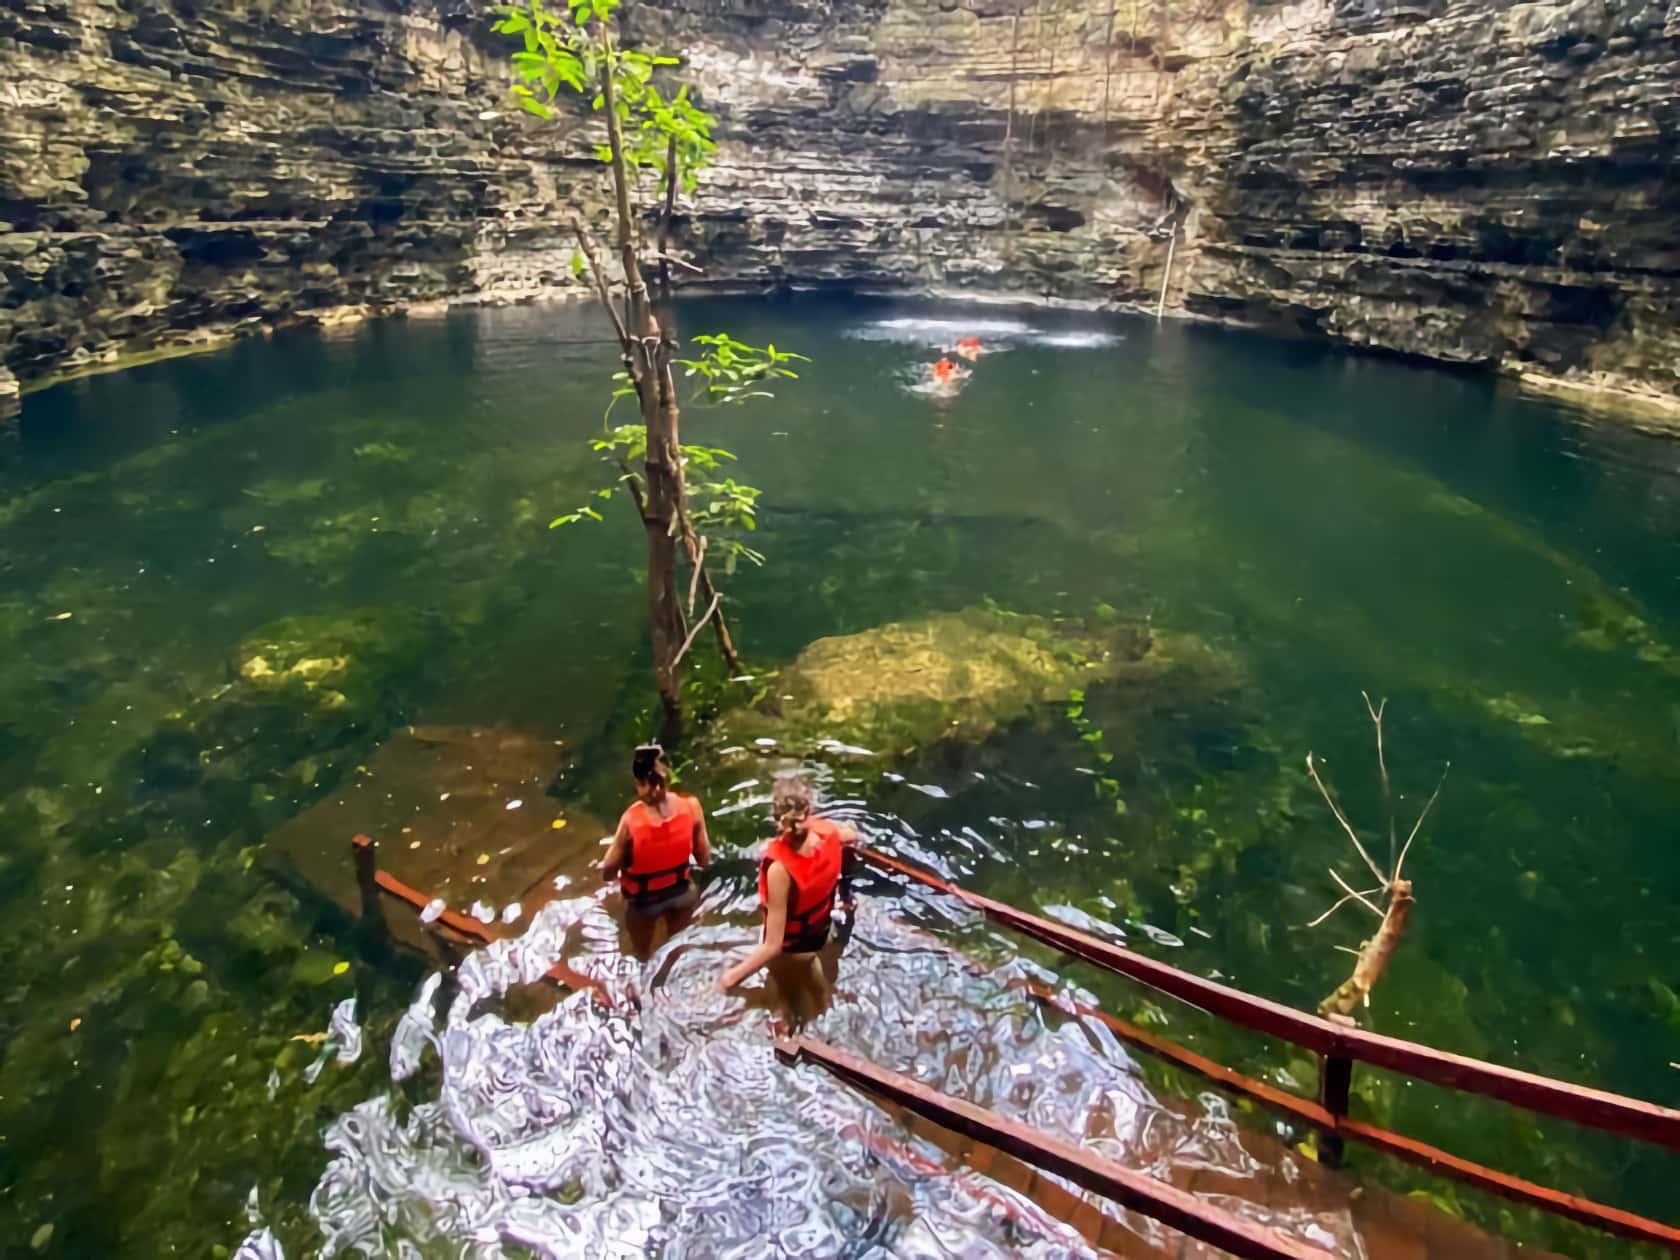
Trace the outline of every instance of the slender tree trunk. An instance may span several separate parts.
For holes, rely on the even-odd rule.
[[[676,569],[676,551],[682,503],[682,486],[679,456],[679,412],[670,370],[671,352],[652,308],[640,264],[613,76],[611,39],[604,26],[599,33],[604,54],[600,78],[610,148],[617,215],[617,245],[628,296],[627,329],[630,341],[631,371],[647,436],[644,526],[648,553],[647,592],[655,673],[664,714],[663,735],[667,742],[676,742],[682,731],[682,687],[677,655],[684,638]]]
[[[661,300],[667,304],[672,300],[671,275],[668,256],[670,228],[674,210],[674,202],[678,176],[678,154],[677,141],[674,136],[669,139],[666,160],[666,176],[665,201],[656,239],[659,258],[659,269]]]
[[[678,411],[669,393],[654,382],[642,411],[649,438],[646,465],[648,514],[644,517],[648,559],[647,589],[656,679],[664,712],[663,737],[668,744],[679,740],[682,728],[682,681],[677,655],[684,638],[676,565],[679,502],[682,491],[677,459]]]

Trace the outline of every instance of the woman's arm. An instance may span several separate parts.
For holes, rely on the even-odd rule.
[[[602,879],[610,879],[617,875],[628,860],[629,840],[629,831],[627,823],[622,819],[607,853],[600,863],[598,868]]]
[[[751,976],[782,953],[791,887],[791,880],[785,868],[778,862],[772,862],[767,879],[767,904],[763,941],[742,961],[722,972],[717,982],[718,991],[725,992]]]
[[[693,851],[696,865],[703,868],[709,866],[711,857],[708,832],[702,807],[696,797],[694,801],[695,821],[693,839]]]

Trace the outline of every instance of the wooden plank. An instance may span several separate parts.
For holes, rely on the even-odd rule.
[[[935,1090],[820,1041],[801,1037],[776,1041],[777,1054],[789,1063],[808,1058],[841,1078],[916,1113],[1142,1213],[1196,1239],[1221,1248],[1246,1260],[1327,1260],[1331,1253],[1292,1239],[1204,1203],[1191,1194],[1109,1161],[1083,1148],[1009,1120],[995,1112]]]
[[[1364,1063],[1450,1088],[1494,1098],[1532,1111],[1674,1149],[1680,1149],[1680,1112],[1639,1100],[1493,1064],[1360,1029],[1342,1029],[1343,1053]]]
[[[1337,1129],[1343,1136],[1434,1172],[1470,1184],[1481,1190],[1627,1238],[1654,1243],[1680,1254],[1680,1230],[1655,1221],[1543,1186],[1465,1160],[1427,1144],[1363,1122],[1344,1119]]]
[[[1167,1039],[1136,1026],[1105,1011],[1074,1000],[1037,981],[1019,980],[1009,983],[1011,988],[1020,987],[1031,993],[1036,999],[1076,1017],[1093,1019],[1102,1023],[1119,1038],[1179,1068],[1198,1075],[1223,1088],[1258,1101],[1300,1122],[1325,1131],[1335,1129],[1335,1121],[1322,1106],[1265,1082],[1246,1076]]]
[[[542,977],[552,983],[578,991],[588,990],[598,1002],[610,1008],[615,1005],[605,989],[599,982],[581,975],[563,961],[557,961]],[[481,945],[487,944],[498,938],[486,925],[473,918],[446,909],[433,921]],[[431,898],[385,871],[376,869],[373,879],[380,889],[412,907],[418,912],[430,904]],[[358,852],[374,844],[367,836],[359,835],[353,839],[353,845]]]
[[[1243,1095],[1325,1133],[1357,1142],[1478,1189],[1627,1238],[1649,1242],[1680,1252],[1680,1230],[1647,1218],[1505,1174],[1374,1125],[1333,1116],[1325,1107],[1244,1075],[1101,1010],[1076,1001],[1037,981],[1021,980],[1009,986],[1024,988],[1039,1000],[1076,1017],[1096,1019],[1124,1041],[1234,1093]]]
[[[381,890],[408,904],[418,912],[423,910],[432,900],[423,893],[402,882],[385,870],[375,869],[374,881]],[[494,937],[485,925],[474,919],[446,909],[434,921],[463,936],[483,944],[489,943]],[[373,842],[366,835],[357,835],[352,842],[356,850],[361,851],[371,847]]]
[[[1240,1026],[1291,1042],[1317,1054],[1350,1058],[1437,1084],[1501,1100],[1533,1111],[1680,1150],[1680,1112],[1646,1102],[1468,1058],[1407,1041],[1340,1025],[1211,981],[969,891],[866,848],[859,855],[872,865],[952,896],[1032,938],[1105,969],[1126,976]]]

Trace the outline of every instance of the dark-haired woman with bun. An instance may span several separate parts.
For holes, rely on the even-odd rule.
[[[632,773],[637,799],[624,812],[610,847],[599,867],[603,878],[618,878],[627,905],[625,925],[637,954],[645,957],[656,945],[654,934],[662,924],[673,933],[686,924],[698,900],[698,890],[690,877],[692,868],[709,865],[710,849],[703,811],[697,799],[670,790],[671,767],[660,745],[638,746],[632,758]]]

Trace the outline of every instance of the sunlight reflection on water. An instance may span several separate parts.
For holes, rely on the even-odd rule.
[[[310,1201],[325,1241],[321,1253],[420,1255],[441,1244],[457,1255],[724,1256],[1080,1256],[1104,1253],[1030,1198],[965,1168],[947,1151],[907,1132],[901,1119],[813,1067],[786,1068],[771,1053],[774,1014],[759,995],[723,997],[712,986],[724,957],[743,943],[751,893],[719,879],[710,888],[698,922],[641,962],[623,954],[606,894],[564,897],[541,908],[524,934],[474,952],[450,976],[431,975],[389,1039],[392,1088],[338,1116],[325,1135],[332,1158]],[[1240,1180],[1262,1171],[1240,1141],[1224,1103],[1210,1094],[1195,1105],[1156,1098],[1126,1052],[1099,1023],[1048,1021],[1020,984],[1056,978],[1019,955],[991,966],[951,949],[909,920],[930,917],[979,943],[984,929],[967,910],[911,895],[861,898],[833,1004],[807,1031],[1055,1134],[1081,1136],[1092,1150],[1162,1176],[1208,1166]],[[530,986],[559,958],[602,985],[603,1000],[573,993],[529,1019]],[[1350,1225],[1336,1216],[1233,1203],[1233,1209],[1305,1237],[1346,1238]],[[902,824],[844,802],[833,807],[873,838],[913,840]],[[1152,1223],[1108,1206],[1136,1243],[1173,1239]]]

